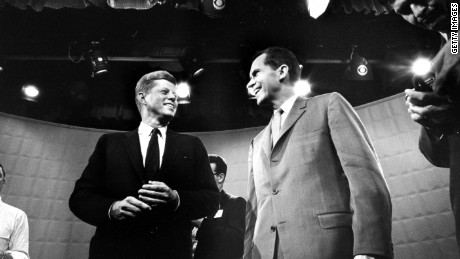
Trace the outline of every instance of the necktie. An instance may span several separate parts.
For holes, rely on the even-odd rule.
[[[159,169],[160,159],[158,139],[158,134],[161,134],[159,130],[157,128],[153,129],[151,133],[151,137],[148,145],[146,157],[145,162],[145,167],[147,180],[153,180]]]
[[[273,147],[276,142],[278,140],[281,127],[281,116],[283,112],[283,111],[281,108],[276,111],[275,111],[271,127],[272,137],[272,145]]]

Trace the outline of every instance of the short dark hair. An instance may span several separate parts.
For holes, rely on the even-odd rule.
[[[298,60],[294,54],[289,50],[285,48],[274,46],[275,47],[270,47],[256,53],[252,60],[253,61],[262,54],[267,54],[263,63],[269,66],[273,69],[277,69],[284,64],[289,67],[289,79],[291,83],[293,83],[300,79],[301,71],[300,65]]]
[[[140,111],[140,104],[137,98],[139,92],[147,92],[152,88],[155,86],[155,81],[163,79],[168,81],[175,85],[177,84],[175,77],[168,72],[163,70],[158,70],[160,71],[156,71],[148,73],[141,77],[136,86],[135,91],[135,99],[136,105],[139,111]]]
[[[215,171],[219,174],[223,173],[224,175],[225,176],[226,176],[227,170],[227,165],[224,159],[218,155],[213,154],[209,154],[208,156],[209,158],[209,162],[211,163],[215,163],[216,166]]]
[[[5,178],[6,174],[6,172],[2,164],[0,162],[0,167],[2,170],[3,174],[3,178]]]

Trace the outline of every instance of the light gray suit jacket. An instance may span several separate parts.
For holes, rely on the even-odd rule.
[[[245,258],[273,258],[275,244],[276,232],[279,236],[279,248],[286,259],[293,258],[323,259],[334,258],[350,258],[358,254],[371,254],[392,257],[391,232],[391,204],[390,195],[378,159],[366,130],[351,105],[338,92],[307,99],[298,96],[282,127],[279,140],[271,148],[270,123],[251,143],[249,157],[249,198],[247,206],[247,216],[245,240]]]

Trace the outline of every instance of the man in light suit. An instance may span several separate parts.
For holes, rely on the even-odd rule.
[[[327,94],[308,99],[294,95],[294,84],[300,77],[300,66],[295,56],[288,49],[273,47],[257,53],[251,67],[250,78],[247,88],[255,95],[258,105],[268,105],[274,108],[274,115],[268,126],[251,141],[249,156],[249,188],[245,242],[245,258],[265,258],[289,259],[300,258],[317,259],[374,258],[392,258],[391,229],[391,204],[390,195],[378,159],[368,135],[356,113],[347,101],[337,93]]]
[[[161,259],[191,258],[191,220],[215,214],[218,208],[219,195],[208,160],[208,155],[201,141],[196,137],[175,133],[167,129],[168,124],[174,116],[177,108],[176,79],[166,71],[157,71],[145,75],[138,81],[135,92],[137,105],[142,119],[139,129],[126,133],[113,133],[103,135],[99,140],[80,179],[76,183],[69,202],[70,208],[74,214],[82,220],[97,227],[96,232],[90,243],[90,258],[128,258]]]

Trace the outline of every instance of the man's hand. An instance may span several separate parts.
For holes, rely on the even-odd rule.
[[[131,196],[129,196],[124,199],[120,201],[115,202],[112,206],[110,210],[110,218],[116,220],[122,220],[128,218],[134,218],[144,211],[149,210],[151,210],[151,207],[145,203]]]
[[[143,185],[141,189],[138,191],[139,195],[139,199],[144,202],[153,207],[159,204],[165,204],[169,205],[174,209],[178,206],[179,198],[177,191],[170,189],[165,183],[156,181],[149,181],[148,183]]]
[[[453,105],[447,96],[441,96],[433,92],[421,92],[410,89],[405,89],[406,99],[406,105],[413,121],[418,123],[426,127],[440,130],[441,131],[446,131],[453,127],[456,121],[456,116]]]

